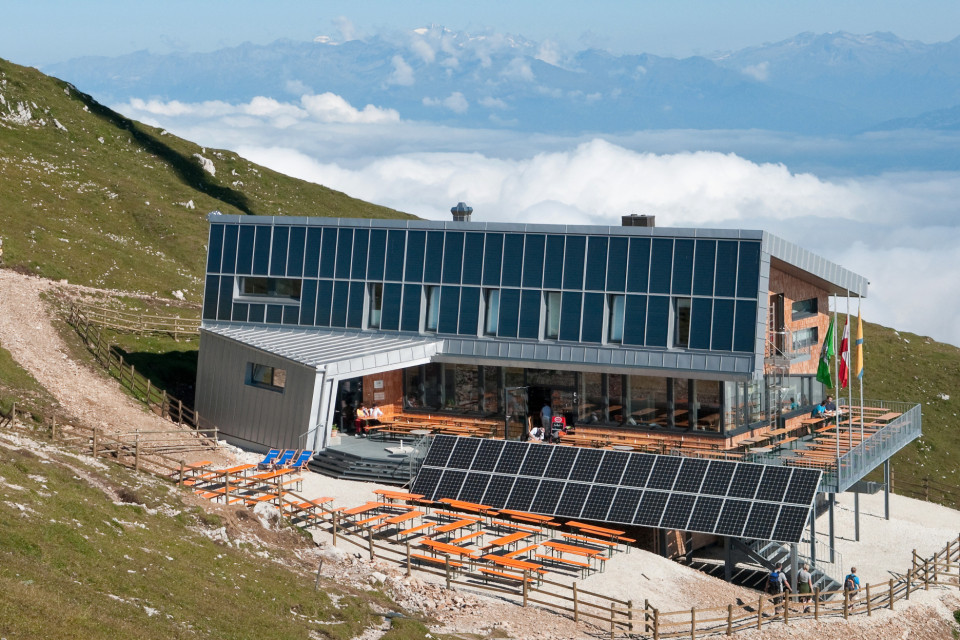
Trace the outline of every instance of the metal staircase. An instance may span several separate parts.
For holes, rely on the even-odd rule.
[[[809,564],[814,588],[824,591],[836,591],[842,589],[843,563],[841,554],[834,549],[831,555],[831,548],[817,541],[815,552],[817,557],[815,562],[800,550],[810,550],[810,540],[802,540],[798,545],[798,565]],[[790,545],[778,542],[755,540],[745,540],[731,539],[732,546],[752,561],[769,570],[773,570],[777,564],[782,564],[785,571],[789,574],[791,568]]]

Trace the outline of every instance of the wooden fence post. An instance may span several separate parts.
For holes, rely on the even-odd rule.
[[[449,556],[445,556],[445,571],[446,589],[450,590],[451,586],[450,567],[450,560]],[[525,598],[526,592],[524,589],[524,606],[526,605]]]
[[[733,608],[733,604],[728,604],[727,611],[727,620],[726,635],[728,636],[732,635],[732,628]]]
[[[147,381],[146,394],[146,402],[148,406],[150,405],[152,386],[151,380],[148,378],[145,380]]]
[[[910,600],[912,577],[913,569],[908,569],[906,576],[906,600],[908,601]]]
[[[634,616],[633,610],[634,608],[634,604],[632,599],[628,601],[627,605],[628,609],[627,613],[628,621],[628,629],[633,632],[634,626],[633,622]]]
[[[925,477],[923,480],[924,499],[925,501],[929,501],[929,478]]]
[[[843,616],[846,621],[849,616],[850,591],[844,588],[843,595],[844,593],[843,610]]]
[[[138,473],[140,472],[140,444],[139,433],[137,433],[135,439],[135,472]]]
[[[894,609],[895,596],[893,579],[892,578],[888,580],[889,596],[889,607],[892,612]]]
[[[819,620],[820,600],[820,591],[818,586],[814,590],[814,616],[815,620]]]
[[[56,440],[57,434],[57,420],[55,415],[53,419],[51,431],[51,440]]]
[[[338,522],[338,513],[334,511],[333,515],[332,536],[332,542],[333,546],[337,546]]]
[[[370,560],[373,561],[375,558],[374,540],[373,535],[373,531],[372,527],[368,529],[368,547]]]
[[[784,624],[789,625],[790,602],[790,598],[791,594],[789,592],[785,592],[783,598],[784,609],[783,616]]]
[[[865,585],[866,604],[867,612],[868,617],[872,615],[872,609],[870,589],[870,585],[869,583]]]
[[[929,567],[928,562],[925,558],[923,563],[924,583],[924,591],[929,590]]]
[[[696,640],[696,608],[691,606],[691,630],[690,632],[691,636],[691,640]]]
[[[409,539],[405,541],[406,551],[406,574],[408,578],[412,575],[411,560],[411,551]]]
[[[757,618],[757,628],[760,629],[762,628],[762,613],[764,598],[763,596],[758,597]]]
[[[577,623],[579,622],[579,611],[578,592],[577,583],[578,582],[574,581],[572,586],[573,594],[573,608],[574,622]]]
[[[178,403],[178,426],[182,426],[183,422],[183,405],[182,401],[178,399],[177,401]]]
[[[98,455],[99,441],[99,428],[95,427],[93,431],[92,455],[95,459]]]
[[[167,393],[165,389],[162,392],[161,408],[160,417],[163,418],[169,416],[169,409],[168,404]]]
[[[611,640],[615,639],[615,603],[611,601],[610,604],[610,636]]]
[[[182,487],[183,486],[185,466],[185,461],[181,459],[180,464],[179,475],[178,486]]]
[[[653,610],[653,636],[654,640],[660,640],[659,619],[659,610],[655,608]]]

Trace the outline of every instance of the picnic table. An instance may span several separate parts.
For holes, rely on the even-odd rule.
[[[423,495],[385,489],[378,489],[373,491],[374,494],[379,496],[388,502],[401,501],[411,501],[423,499]]]
[[[551,550],[551,554],[562,558],[564,553],[566,553],[587,558],[591,568],[592,564],[595,559],[601,563],[601,571],[604,562],[607,558],[603,555],[604,549],[583,547],[552,541],[548,541],[541,544]]]
[[[543,575],[548,570],[540,564],[495,554],[490,554],[483,556],[483,560],[489,561],[501,567],[527,572],[539,582]],[[515,575],[500,571],[491,569],[479,568],[482,573],[513,580],[522,580],[526,579],[526,575]]]
[[[490,546],[510,548],[515,545],[520,541],[534,535],[533,533],[524,531],[519,531],[494,539],[489,542]]]

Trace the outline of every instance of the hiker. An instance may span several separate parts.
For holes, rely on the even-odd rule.
[[[859,578],[856,574],[857,568],[852,566],[850,572],[844,579],[844,591],[848,593],[850,599],[855,598],[859,590],[860,586]]]
[[[804,614],[810,610],[808,605],[811,600],[811,594],[813,593],[812,576],[809,569],[809,565],[805,563],[802,567],[797,576],[797,586],[799,598],[798,599],[800,603],[804,604]]]
[[[782,564],[777,564],[775,568],[771,573],[768,578],[766,587],[767,593],[773,596],[773,601],[775,608],[775,612],[780,612],[780,604],[784,593],[790,591],[790,586],[782,570]]]

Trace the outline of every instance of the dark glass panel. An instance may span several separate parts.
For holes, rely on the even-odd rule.
[[[694,271],[693,290],[693,295],[704,295],[708,296],[713,295],[714,279],[714,269],[716,257],[716,249],[717,245],[716,241],[710,240],[697,240]]]
[[[279,276],[284,276],[286,268],[289,233],[289,227],[283,226],[276,226],[273,231],[271,256],[270,265],[270,275]]]
[[[419,331],[420,323],[421,289],[421,285],[404,285],[403,290],[403,300],[401,320],[401,330],[415,332]]]
[[[236,267],[238,243],[239,225],[229,225],[225,227],[222,257],[222,262],[220,268],[222,273],[232,274],[236,273]]]
[[[256,228],[256,233],[254,245],[252,274],[256,275],[267,275],[269,264],[271,237],[271,227],[258,225]]]
[[[394,281],[401,281],[403,278],[403,270],[405,250],[405,232],[398,230],[390,230],[388,233],[386,261],[384,279]]]
[[[382,311],[381,316],[381,330],[399,330],[399,323],[401,307],[402,284],[384,284],[384,294]]]
[[[219,284],[220,276],[208,275],[205,280],[205,286],[202,317],[206,320],[216,320],[219,289]]]
[[[219,297],[217,313],[217,319],[226,321],[230,320],[232,308],[232,302],[234,278],[227,276],[220,277],[219,290]]]
[[[601,291],[605,289],[606,283],[607,249],[607,238],[594,236],[589,238],[587,253],[585,289]]]
[[[267,305],[265,322],[268,324],[281,324],[283,317],[283,307],[279,305]]]
[[[712,300],[708,298],[693,298],[692,302],[690,326],[689,341],[689,347],[692,349],[710,349],[710,337],[712,314]]]
[[[623,344],[642,346],[645,340],[646,316],[647,296],[639,295],[627,295],[626,300],[624,317]]]
[[[323,228],[322,247],[319,264],[319,276],[325,278],[330,278],[334,277],[337,247],[337,229],[332,227]]]
[[[504,238],[503,234],[490,233],[486,235],[486,239],[484,253],[483,276],[483,285],[490,286],[496,287],[500,285],[500,273]]]
[[[367,279],[372,280],[382,280],[384,272],[384,265],[386,249],[386,231],[381,229],[370,231],[370,243],[367,270]]]
[[[606,288],[610,291],[621,292],[625,291],[627,267],[628,249],[628,239],[621,237],[610,238],[607,265],[607,279]]]
[[[646,346],[666,347],[669,325],[669,314],[670,298],[665,296],[649,296],[648,302],[647,319],[646,342]]]
[[[441,290],[439,316],[438,332],[453,334],[457,333],[458,323],[460,288],[455,286],[442,286]]]
[[[441,282],[442,269],[443,265],[444,235],[443,231],[430,231],[427,235],[426,255],[425,259],[424,282],[437,283]]]
[[[460,284],[462,266],[463,262],[463,254],[464,234],[461,232],[447,232],[446,237],[446,242],[443,254],[443,278],[442,282],[445,284]]]
[[[581,335],[580,340],[583,342],[589,342],[598,343],[602,342],[602,331],[605,318],[604,309],[604,294],[600,293],[586,293],[584,297],[582,320]]]
[[[317,277],[319,274],[319,268],[322,240],[323,228],[312,227],[307,230],[304,271],[303,275],[306,277]]]
[[[254,244],[255,227],[249,226],[242,226],[239,230],[239,236],[236,273],[243,275],[251,274],[252,270],[252,263]]]
[[[224,225],[211,225],[209,234],[209,238],[207,262],[206,268],[207,272],[219,272],[221,269],[221,264],[223,255],[224,235]]]
[[[713,316],[711,346],[712,350],[732,350],[733,319],[734,315],[734,300],[716,299],[713,306]]]
[[[467,233],[465,242],[464,257],[462,280],[464,284],[470,284],[477,285],[481,284],[482,269],[483,261],[483,249],[484,235],[480,233]]]
[[[368,251],[369,231],[365,229],[357,229],[354,234],[351,277],[356,280],[362,280],[367,278],[366,270]]]
[[[315,321],[317,290],[317,280],[304,280],[302,285],[299,324],[305,326],[313,326]]]
[[[757,324],[757,306],[755,300],[738,300],[736,303],[736,312],[734,330],[734,339],[733,350],[745,352],[753,352],[755,348],[755,339]]]
[[[319,280],[317,286],[317,301],[316,318],[315,322],[317,326],[326,327],[330,326],[330,321],[333,293],[333,282],[329,280]]]
[[[565,241],[565,236],[548,236],[547,238],[543,286],[545,288],[560,289],[562,285],[563,267],[563,260]]]
[[[719,241],[717,244],[717,250],[715,284],[714,296],[733,297],[735,293],[738,245],[737,241]]]
[[[338,327],[342,328],[346,326],[347,311],[349,298],[349,281],[336,281],[334,284],[331,317],[330,323],[332,327]]]
[[[669,294],[671,289],[671,280],[673,265],[673,239],[657,238],[652,240],[652,250],[650,278],[650,293],[662,293]]]
[[[248,322],[249,304],[245,303],[234,303],[232,311],[232,320],[235,322]]]
[[[674,294],[686,295],[690,294],[692,285],[694,241],[685,239],[676,239],[674,250],[673,277],[672,290]]]
[[[301,277],[303,273],[305,236],[306,230],[304,227],[290,227],[290,233],[286,275],[292,277]]]
[[[761,251],[760,242],[740,242],[738,278],[737,283],[737,297],[756,299],[760,269],[760,255]]]
[[[298,324],[300,308],[292,305],[283,306],[283,312],[282,323],[286,325],[296,325]]]
[[[650,253],[650,238],[630,238],[629,259],[627,277],[627,291],[632,292],[643,293],[647,292],[648,288]]]
[[[520,291],[516,289],[506,289],[501,291],[498,327],[497,335],[500,337],[517,337],[520,297]]]
[[[405,280],[415,282],[421,282],[423,274],[425,242],[426,236],[425,232],[421,231],[410,231],[408,233],[405,263]]]
[[[478,331],[480,300],[481,289],[478,287],[463,287],[461,291],[459,317],[458,333],[462,335],[469,335],[476,336]]]
[[[562,294],[561,313],[561,320],[559,336],[559,340],[574,341],[578,341],[579,337],[582,301],[582,293],[565,292]]]
[[[363,310],[365,290],[366,283],[355,281],[350,283],[350,288],[347,319],[347,327],[354,328],[362,328],[363,318]]]
[[[265,319],[265,305],[261,304],[250,304],[249,311],[248,321],[252,323],[263,323]]]
[[[523,287],[539,288],[542,286],[543,276],[543,269],[545,246],[545,236],[541,235],[528,235],[525,243],[523,267]]]
[[[568,236],[565,247],[564,256],[563,289],[583,289],[583,276],[586,247],[586,237],[582,236]]]
[[[504,241],[504,255],[501,282],[503,286],[510,286],[519,287],[521,283],[521,273],[524,238],[523,234],[506,234]]]
[[[347,228],[339,228],[336,261],[336,269],[335,274],[337,278],[350,278],[351,256],[354,230]]]
[[[518,337],[535,339],[539,338],[540,324],[541,296],[541,290],[523,290],[521,293],[521,307]]]

